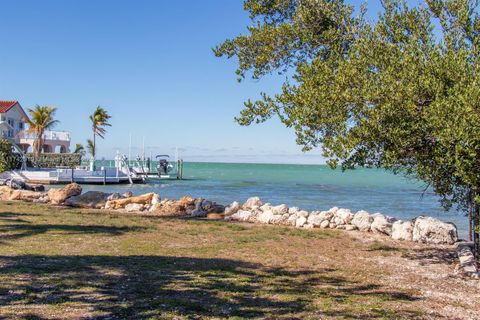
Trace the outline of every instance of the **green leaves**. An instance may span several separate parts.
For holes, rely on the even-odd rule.
[[[110,127],[111,125],[108,121],[112,118],[107,111],[103,108],[98,105],[93,114],[89,118],[91,122],[92,126],[93,136],[93,140],[87,140],[87,148],[90,154],[95,158],[96,150],[96,138],[97,136],[104,139],[106,132],[106,127]]]
[[[274,72],[289,74],[279,93],[272,95],[263,93],[259,101],[247,101],[237,120],[242,125],[263,122],[276,115],[287,126],[295,131],[298,143],[306,150],[321,147],[331,166],[341,165],[344,170],[360,166],[376,166],[414,176],[422,180],[442,197],[442,203],[447,209],[453,204],[466,206],[470,192],[480,193],[480,106],[479,75],[480,20],[478,16],[478,2],[471,0],[428,0],[426,6],[408,7],[405,1],[382,0],[383,11],[375,23],[364,20],[364,11],[353,17],[353,8],[338,0],[246,0],[245,7],[254,22],[248,34],[226,41],[213,50],[217,56],[236,57],[239,61],[237,72],[241,79],[249,75],[255,79]]]
[[[82,156],[80,153],[63,154],[59,153],[51,153],[41,154],[40,156],[36,157],[29,153],[25,156],[27,156],[27,164],[29,167],[42,168],[52,168],[63,167],[74,168],[80,165]]]
[[[91,156],[95,158],[95,146],[93,140],[89,139],[87,139],[87,150],[90,154]]]
[[[108,122],[111,117],[107,111],[103,108],[99,106],[97,106],[97,107],[93,114],[89,117],[92,124],[92,128],[94,132],[94,134],[99,136],[99,137],[103,139],[106,132],[106,128],[104,127],[108,127],[112,125]]]
[[[75,146],[74,152],[72,153],[76,154],[80,154],[81,157],[85,156],[86,152],[84,146],[81,144],[77,143]]]
[[[45,131],[53,128],[59,121],[54,119],[56,108],[51,106],[42,106],[36,105],[34,109],[26,109],[30,117],[25,119],[28,124],[27,132],[34,134],[35,138],[33,146],[33,153],[36,158],[40,155],[43,145],[43,135]]]
[[[22,161],[21,157],[13,152],[13,146],[8,140],[2,139],[0,141],[0,173],[12,170],[21,168]]]

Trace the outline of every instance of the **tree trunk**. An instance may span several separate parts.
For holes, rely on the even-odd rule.
[[[479,206],[475,203],[475,204],[472,216],[472,224],[471,224],[473,231],[473,232],[474,254],[476,258],[480,260],[480,210]]]
[[[42,131],[38,131],[34,142],[33,149],[34,157],[37,158],[38,158],[41,153],[43,145],[43,133]]]
[[[472,241],[474,245],[474,255],[476,259],[480,259],[480,208],[476,201],[476,193],[470,189],[468,197],[469,205],[468,219],[469,225],[469,241]]]
[[[473,198],[473,193],[471,189],[470,189],[468,197],[469,205],[468,212],[468,216],[469,234],[469,241],[473,241],[473,229],[472,224],[473,226],[473,219],[472,221],[473,216],[473,212],[475,209],[475,202]]]
[[[480,208],[476,202],[475,201],[475,205],[472,216],[472,222],[471,227],[472,225],[473,243],[474,247],[473,248],[474,254],[477,259],[480,259],[480,212]]]

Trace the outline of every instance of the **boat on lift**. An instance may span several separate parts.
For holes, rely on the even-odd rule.
[[[170,161],[170,155],[155,155],[156,163],[153,163],[152,159],[143,157],[137,157],[135,161],[135,166],[131,167],[131,171],[137,175],[146,177],[150,178],[165,179],[183,179],[183,160],[178,159],[174,162]]]

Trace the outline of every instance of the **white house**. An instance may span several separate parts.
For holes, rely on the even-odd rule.
[[[8,139],[17,145],[25,151],[31,151],[33,146],[34,136],[26,132],[27,124],[25,120],[28,116],[23,109],[18,101],[0,101],[0,135],[2,139]],[[71,140],[69,132],[59,131],[46,131],[44,135],[44,141],[43,152],[48,153],[66,153],[70,152],[70,144]]]

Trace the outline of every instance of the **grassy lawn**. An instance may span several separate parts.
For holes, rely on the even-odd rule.
[[[218,221],[202,221],[69,209],[2,201],[0,205],[0,318],[39,319],[216,319],[220,318],[239,319],[247,318],[288,319],[382,319],[423,318],[422,299],[415,290],[396,289],[382,285],[377,279],[389,276],[389,271],[369,262],[371,256],[399,256],[405,253],[377,243],[364,243],[336,230],[300,230],[289,228],[235,224]]]

